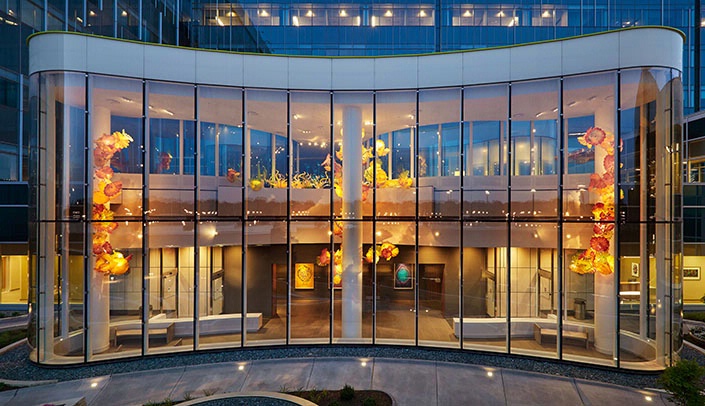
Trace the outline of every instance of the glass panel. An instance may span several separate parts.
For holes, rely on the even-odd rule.
[[[200,250],[199,254],[200,270],[199,284],[200,288],[199,297],[200,308],[199,315],[199,349],[226,347],[239,347],[242,341],[241,332],[243,327],[242,310],[242,222],[219,221],[221,222],[203,222],[199,227],[199,238]],[[256,331],[259,327],[260,318],[253,317],[244,321],[247,331]]]
[[[465,159],[463,171],[464,175],[463,184],[464,192],[462,213],[465,218],[491,218],[506,219],[508,198],[507,179],[507,145],[508,89],[507,85],[469,87],[464,90],[464,125],[463,147]]]
[[[460,89],[446,89],[444,90],[419,91],[419,166],[424,161],[426,166],[426,174],[419,176],[419,204],[418,215],[424,217],[431,217],[458,218],[460,214],[460,186],[461,172],[460,147],[461,143],[460,130]]]
[[[83,149],[86,144],[85,113],[85,76],[76,74],[43,74],[41,78],[40,125],[39,152],[38,158],[40,162],[38,200],[53,203],[39,206],[40,233],[38,259],[38,309],[39,318],[38,345],[38,361],[47,362],[58,356],[81,356],[84,352],[84,284],[85,264],[83,252],[85,245],[85,225],[83,216],[86,210],[84,179],[86,168]],[[96,300],[92,297],[97,309],[106,310],[95,314],[96,332],[104,334],[89,343],[96,353],[105,351],[109,345],[108,302]],[[95,278],[102,282],[101,274],[95,273]]]
[[[129,269],[142,270],[142,229],[141,225],[143,176],[142,171],[142,81],[96,76],[89,78],[91,87],[91,129],[90,134],[93,144],[93,171],[92,240],[93,253],[96,257],[95,270],[108,274],[102,278],[109,291],[110,343],[112,347],[110,358],[117,356],[134,356],[142,353],[142,271],[128,272]],[[93,280],[91,290],[100,287],[98,280]],[[132,330],[132,334],[128,336],[124,330]]]
[[[459,319],[453,319],[454,333],[456,337],[463,337],[463,348],[479,350],[507,352],[507,325],[506,320],[507,296],[507,225],[502,223],[473,222],[463,224],[463,242],[462,273],[463,281],[462,304],[462,326]]]
[[[382,176],[383,170],[376,171],[382,164],[376,164],[374,158],[372,93],[335,93],[334,98],[334,141],[336,145],[335,158],[331,160],[336,198],[335,202],[335,214],[340,213],[333,225],[334,242],[332,258],[334,337],[335,342],[358,343],[370,343],[372,335],[372,312],[374,304],[374,296],[372,279],[373,269],[367,262],[361,260],[366,243],[373,244],[371,223],[362,221],[363,217],[372,215],[372,195],[369,190],[375,187],[375,178],[385,180]]]
[[[385,148],[380,142],[380,148],[375,148],[380,159],[376,161],[376,210],[378,216],[414,216],[416,204],[415,190],[410,185],[404,188],[400,185],[409,185],[409,178],[414,179],[416,176],[414,172],[414,154],[416,115],[416,92],[378,92],[376,102],[376,132],[381,136],[376,140],[384,140],[384,134],[391,134],[392,146],[388,155],[382,156],[380,149]],[[424,159],[419,157],[419,176],[427,176],[428,170],[428,163],[424,164]],[[372,175],[372,164],[366,168],[365,178],[368,182],[373,180]],[[366,146],[372,146],[369,137],[363,137]],[[386,167],[381,164],[386,157]],[[426,200],[432,200],[432,196],[428,196]]]
[[[365,258],[378,258],[376,269],[377,304],[376,311],[376,342],[413,345],[416,335],[415,329],[416,321],[416,294],[418,269],[416,255],[416,228],[414,222],[376,222],[375,248],[365,246]],[[379,252],[375,254],[375,249]]]
[[[148,353],[156,353],[193,350],[194,298],[195,275],[194,229],[192,224],[185,222],[152,222],[147,226],[149,247],[148,255],[149,271],[146,279],[149,305],[148,336]]]
[[[596,314],[596,302],[601,299],[596,296],[595,285],[599,276],[592,273],[578,273],[579,259],[589,245],[593,234],[593,224],[565,223],[563,227],[564,277],[564,291],[565,301],[563,305],[563,315],[562,349],[564,359],[609,365],[614,365],[612,354],[602,354],[592,345],[594,340],[597,318],[603,323],[614,326],[615,320],[614,314]]]
[[[242,217],[242,92],[238,89],[234,89],[200,86],[198,90],[199,97],[200,147],[199,210],[201,216],[215,216]]]
[[[374,304],[373,275],[372,255],[368,248],[372,242],[372,222],[348,221],[338,221],[334,227],[334,231],[340,226],[341,235],[334,234],[334,248],[333,253],[330,257],[334,305],[333,309],[334,327],[333,335],[335,343],[372,343],[373,308]],[[348,257],[344,249],[346,240],[352,254]],[[358,245],[351,244],[356,238],[366,243]],[[366,258],[362,261],[358,260],[364,253]]]
[[[194,144],[195,126],[194,115],[195,103],[193,86],[148,82],[149,150],[150,173],[149,178],[149,216],[154,217],[191,217],[196,209],[194,199]]]
[[[558,81],[554,80],[518,83],[512,86],[512,122],[511,139],[513,155],[511,166],[512,180],[512,201],[511,212],[512,218],[556,218],[558,207],[557,202],[558,176],[558,150],[557,123]]]
[[[287,252],[288,235],[286,222],[260,221],[246,222],[246,278],[247,300],[246,305],[248,318],[252,317],[257,320],[261,319],[261,328],[255,331],[249,330],[246,334],[245,345],[257,345],[285,344],[287,336],[288,274],[289,260]]]
[[[460,274],[460,227],[458,223],[424,222],[419,224],[418,309],[418,338],[420,344],[434,346],[447,346],[458,348],[460,342],[458,336],[454,335],[453,326],[453,318],[458,319],[460,306],[459,300]]]
[[[291,302],[290,309],[291,339],[293,343],[328,343],[330,335],[331,289],[329,259],[330,235],[322,230],[330,230],[330,222],[325,221],[307,222],[297,221],[291,223],[291,235],[296,237],[291,244]]]
[[[270,91],[248,90],[246,94],[247,100],[247,113],[246,117],[247,129],[245,136],[246,140],[246,160],[249,173],[246,177],[248,184],[247,193],[247,215],[251,217],[260,216],[285,216],[287,212],[287,192],[289,168],[288,156],[289,152],[287,137],[287,93],[280,91]]]
[[[331,179],[325,168],[324,161],[331,156],[331,118],[330,93],[298,92],[291,92],[291,142],[293,158],[291,197],[291,216],[330,216],[330,197]]]
[[[511,319],[511,352],[514,353],[553,357],[557,355],[557,321],[558,275],[559,269],[556,249],[558,245],[556,224],[548,223],[522,223],[511,223],[511,246],[509,258],[510,267],[509,304]]]
[[[651,360],[668,355],[667,329],[670,325],[670,293],[665,285],[670,281],[671,257],[670,232],[667,223],[671,217],[671,144],[671,97],[670,70],[658,69],[634,70],[623,71],[621,79],[621,95],[620,132],[624,146],[619,155],[620,168],[619,181],[620,190],[624,195],[620,200],[620,243],[619,251],[620,333],[620,362]],[[626,295],[627,286],[640,294]],[[656,340],[655,345],[645,342],[644,337]]]
[[[613,137],[616,119],[615,115],[616,107],[615,95],[616,77],[614,73],[577,76],[564,79],[564,87],[563,108],[565,133],[564,138],[565,148],[563,184],[563,216],[568,219],[588,221],[592,218],[592,207],[594,203],[591,199],[590,190],[591,176],[604,166],[604,159],[613,160],[613,156],[608,159],[601,148],[595,147],[586,140],[586,134],[593,128],[600,128]],[[598,156],[602,158],[602,162],[595,161]],[[589,133],[595,135],[599,133]]]

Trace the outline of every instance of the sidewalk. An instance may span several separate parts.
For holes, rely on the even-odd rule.
[[[168,399],[183,400],[185,396],[195,398],[215,393],[265,391],[278,392],[283,390],[312,389],[341,389],[346,383],[357,389],[373,389],[385,391],[401,406],[412,405],[561,405],[665,405],[667,396],[661,393],[550,375],[499,368],[441,362],[379,358],[303,358],[220,363],[119,374],[0,392],[0,405],[39,405],[49,402],[84,397],[88,405],[136,405]]]

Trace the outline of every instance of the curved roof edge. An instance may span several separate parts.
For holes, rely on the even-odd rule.
[[[437,52],[409,54],[399,54],[368,56],[331,56],[309,55],[283,54],[266,53],[231,51],[192,47],[179,46],[168,44],[161,44],[127,39],[117,38],[87,33],[55,30],[42,31],[34,33],[27,37],[27,45],[35,37],[48,34],[65,34],[106,39],[130,43],[154,45],[164,47],[231,54],[244,55],[255,55],[274,56],[300,58],[313,58],[332,59],[389,58],[415,56],[423,56],[473,52],[478,52],[497,49],[511,48],[576,39],[623,31],[645,29],[663,29],[672,31],[679,34],[685,43],[686,37],[684,32],[673,27],[656,25],[647,25],[645,26],[635,26],[574,36],[538,41],[492,47],[478,48]]]
[[[330,90],[360,90],[426,88],[515,81],[644,66],[668,67],[682,70],[683,33],[673,28],[656,26],[652,27],[635,27],[555,40],[499,47],[427,54],[357,57],[292,56],[284,55],[241,53],[179,47],[68,32],[44,32],[30,36],[30,73],[53,70],[74,71],[190,83],[287,89]]]

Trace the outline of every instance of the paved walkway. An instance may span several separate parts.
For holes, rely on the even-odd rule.
[[[0,405],[36,405],[84,397],[88,405],[137,405],[169,399],[176,400],[226,392],[271,391],[306,389],[340,389],[345,383],[357,389],[372,389],[383,390],[392,396],[396,405],[545,405],[665,405],[667,396],[654,391],[640,390],[577,379],[506,369],[440,362],[378,358],[306,358],[210,364],[112,375],[15,390],[0,393]]]

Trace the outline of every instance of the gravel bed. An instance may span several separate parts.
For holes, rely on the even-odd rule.
[[[332,346],[226,350],[158,356],[137,359],[94,363],[88,365],[55,367],[39,366],[29,361],[29,348],[24,345],[0,355],[0,378],[15,380],[54,380],[65,381],[114,374],[156,369],[213,363],[288,358],[348,357],[412,359],[480,365],[536,372],[596,381],[637,388],[658,387],[657,381],[658,373],[644,372],[625,372],[604,368],[579,365],[575,363],[535,359],[526,357],[455,350],[441,350],[418,348],[398,347]],[[705,355],[684,345],[682,358],[695,360],[705,366]]]
[[[294,406],[297,404],[285,400],[263,397],[256,397],[240,397],[236,398],[212,400],[199,403],[198,406]]]

